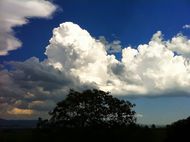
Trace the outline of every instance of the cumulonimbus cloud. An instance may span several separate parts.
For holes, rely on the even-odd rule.
[[[71,22],[66,22],[53,30],[53,35],[48,46],[47,45],[45,53],[48,58],[40,62],[37,58],[33,57],[23,62],[9,62],[5,64],[5,67],[1,67],[0,76],[1,74],[0,83],[0,107],[2,108],[0,112],[3,116],[20,115],[33,116],[46,113],[59,101],[64,98],[70,88],[81,90],[91,88],[98,88],[103,90],[112,92],[113,95],[130,95],[141,96],[190,95],[190,64],[189,39],[181,34],[176,35],[170,40],[164,40],[161,31],[156,32],[147,44],[138,45],[137,48],[129,47],[124,47],[122,50],[122,56],[121,60],[117,59],[114,54],[109,54],[106,46],[110,43],[103,43],[101,39],[96,39],[91,36],[89,32],[83,29],[78,25]],[[8,71],[6,68],[7,64],[9,66]],[[117,45],[121,45],[118,41]]]
[[[56,5],[46,0],[1,0],[0,3],[0,50],[0,56],[7,55],[9,51],[15,50],[22,46],[22,42],[14,36],[14,33],[13,28],[17,26],[21,26],[24,24],[28,23],[28,18],[35,17],[47,18],[51,16],[52,14],[56,9]]]
[[[163,94],[167,91],[168,92],[175,90],[189,92],[190,83],[189,60],[190,51],[189,45],[189,41],[184,35],[177,35],[168,41],[164,41],[162,34],[160,31],[154,34],[148,44],[140,45],[136,49],[131,47],[122,48],[122,57],[120,62],[114,55],[107,54],[106,49],[106,45],[99,40],[92,37],[86,30],[82,29],[77,25],[70,22],[67,22],[54,29],[52,37],[45,53],[48,58],[48,63],[59,68],[60,71],[69,72],[74,76],[79,78],[81,82],[93,82],[101,89],[113,92],[116,94],[138,94],[142,95],[157,94]],[[173,52],[179,53],[176,56]]]

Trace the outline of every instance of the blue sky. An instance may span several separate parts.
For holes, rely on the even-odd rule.
[[[9,55],[4,56],[0,56],[0,63],[7,61],[24,61],[32,57],[37,57],[41,61],[47,58],[44,53],[51,37],[53,28],[58,27],[60,23],[68,21],[78,24],[81,28],[85,29],[90,33],[92,37],[98,38],[100,36],[104,36],[110,43],[114,40],[120,40],[123,48],[126,47],[131,46],[136,49],[139,44],[147,44],[152,37],[152,35],[158,31],[162,31],[165,40],[170,39],[179,33],[183,33],[188,38],[190,35],[190,29],[186,28],[185,30],[182,26],[190,24],[190,0],[54,0],[53,2],[59,7],[55,13],[49,19],[34,18],[30,18],[29,23],[22,26],[14,27],[15,36],[23,43],[22,47],[16,50],[9,52]],[[190,96],[158,96],[156,97],[136,97],[132,99],[127,97],[123,97],[130,100],[136,104],[135,110],[144,116],[138,118],[139,123],[152,124],[152,123],[161,124],[166,124],[189,116],[190,112]],[[121,53],[116,53],[116,58],[121,61]]]
[[[138,45],[143,43],[147,43],[155,32],[159,30],[163,32],[165,39],[171,38],[179,32],[183,32],[187,37],[190,33],[190,30],[186,30],[182,29],[183,25],[190,23],[189,12],[190,14],[190,2],[187,0],[110,0],[109,2],[105,0],[55,0],[54,2],[61,8],[53,15],[52,19],[44,20],[45,19],[33,18],[31,19],[29,24],[19,27],[14,28],[16,37],[23,41],[23,48],[12,52],[9,56],[1,57],[0,56],[0,60],[25,60],[30,57],[33,56],[39,57],[41,59],[45,59],[44,51],[52,34],[52,29],[56,27],[61,23],[67,21],[71,21],[79,25],[87,30],[91,35],[95,37],[104,36],[109,40],[118,39],[121,41],[123,46],[133,45],[134,47]]]

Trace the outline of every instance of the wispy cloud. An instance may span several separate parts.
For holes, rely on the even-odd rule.
[[[56,10],[56,5],[46,0],[1,0],[0,3],[0,50],[0,56],[5,55],[6,55],[10,52],[9,51],[15,50],[22,46],[22,42],[14,36],[14,33],[13,28],[17,26],[21,26],[27,23],[28,23],[28,18],[34,17],[47,18],[51,17],[52,13]]]
[[[143,114],[137,113],[136,116],[138,118],[142,118],[143,116]]]
[[[184,29],[190,29],[190,25],[187,24],[182,27]]]

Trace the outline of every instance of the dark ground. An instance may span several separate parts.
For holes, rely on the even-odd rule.
[[[166,128],[152,128],[154,129],[146,128],[132,128],[128,129],[64,129],[58,130],[46,129],[42,130],[36,129],[5,129],[0,131],[0,142],[33,142],[37,141],[46,142],[67,141],[97,141],[109,141],[124,142],[122,141],[129,142],[140,142],[138,141],[145,142],[164,142],[166,138],[167,135]]]
[[[76,129],[68,128],[64,128],[58,129],[51,127],[53,128],[46,128],[41,129],[33,128],[23,128],[19,127],[15,128],[14,127],[4,128],[0,127],[0,142],[58,142],[87,141],[89,142],[94,141],[101,141],[128,142],[190,142],[190,116],[186,119],[180,120],[171,124],[166,127],[160,128],[156,128],[154,124],[152,127],[135,125],[130,126],[126,128],[116,128],[112,129],[98,128],[82,128],[74,128]],[[4,126],[2,122],[2,126]],[[29,125],[25,125],[23,126],[27,126]],[[5,121],[0,121],[3,122]]]

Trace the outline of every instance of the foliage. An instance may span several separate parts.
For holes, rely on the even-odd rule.
[[[168,131],[167,129],[167,137],[166,141],[169,142],[173,142],[186,141],[190,141],[190,135],[189,137],[190,127],[190,117],[188,117],[188,118],[180,120],[177,121],[168,126],[167,127]]]
[[[63,127],[70,128],[84,128],[91,127],[96,128],[96,127],[100,128],[104,128],[125,127],[135,123],[136,122],[135,113],[136,112],[131,109],[136,105],[130,103],[129,101],[121,100],[112,96],[107,92],[102,91],[94,89],[95,90],[87,90],[81,93],[73,90],[70,90],[70,92],[64,100],[58,103],[56,107],[49,113],[51,117],[47,122],[47,120],[39,122],[39,127],[48,127],[65,128]]]

